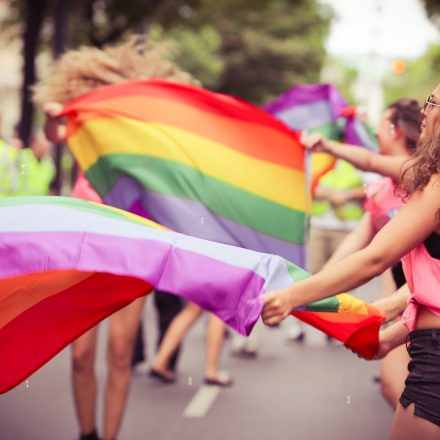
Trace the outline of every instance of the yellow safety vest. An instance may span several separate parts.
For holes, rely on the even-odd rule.
[[[361,176],[355,167],[346,161],[338,160],[334,168],[328,172],[319,180],[318,185],[324,187],[330,188],[331,190],[344,192],[351,189],[362,187],[363,183]],[[333,209],[330,202],[325,200],[313,200],[312,215],[317,216],[322,216],[332,208],[337,217],[343,220],[357,220],[361,218],[363,214],[362,204],[360,202],[350,201],[343,205]]]
[[[55,174],[55,167],[51,158],[43,158],[39,162],[30,148],[25,148],[20,150],[7,144],[2,140],[0,140],[0,197],[6,197],[22,195],[46,195],[49,190],[49,186]]]
[[[19,185],[18,180],[18,170],[17,166],[18,150],[15,148],[7,144],[2,140],[0,138],[0,197],[6,197],[10,196],[15,195]]]
[[[48,193],[50,184],[55,174],[55,167],[53,161],[48,157],[44,157],[39,161],[35,156],[34,152],[29,148],[25,148],[19,151],[18,160],[18,177],[19,183],[17,195],[47,195]]]

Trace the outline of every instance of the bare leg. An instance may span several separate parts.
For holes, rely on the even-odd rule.
[[[185,306],[175,317],[171,322],[164,336],[157,352],[154,364],[153,369],[161,373],[166,377],[173,379],[173,373],[169,368],[170,359],[176,349],[184,338],[186,334],[196,320],[200,317],[202,310],[199,306],[189,301]]]
[[[96,346],[97,326],[85,333],[72,343],[72,380],[73,394],[76,413],[82,434],[90,434],[95,428],[95,416],[96,394],[97,386],[94,371],[95,350]]]
[[[143,297],[134,301],[134,302],[112,315],[109,326],[108,347],[107,359],[108,361],[108,376],[105,393],[104,414],[104,439],[114,439],[119,431],[124,411],[130,383],[131,373],[131,359],[133,348],[134,339],[139,322],[145,298]]]
[[[399,403],[394,417],[393,422],[390,439],[393,440],[412,440],[416,439],[431,440],[440,440],[440,426],[437,425],[423,418],[414,415],[414,404],[409,405],[406,409]]]
[[[403,344],[390,352],[380,363],[380,378],[382,394],[394,409],[396,409],[399,401],[400,396],[404,388],[406,378],[408,374],[407,366],[409,362],[410,358],[407,352],[405,344]],[[391,269],[387,269],[382,275],[381,280],[381,297],[385,297],[390,295],[396,291],[396,284],[393,278]]]
[[[407,368],[410,358],[407,352],[405,344],[403,344],[390,352],[381,362],[381,368],[380,372],[382,392],[384,396],[393,408],[396,409],[399,401],[400,396],[405,386],[405,380],[408,374]]]
[[[220,374],[219,367],[219,362],[225,334],[225,325],[218,317],[210,313],[209,316],[206,341],[206,355],[205,378],[209,380],[213,380],[226,385],[230,383],[230,379]]]
[[[260,337],[262,322],[260,318],[256,323],[252,331],[248,337],[246,337],[238,333],[234,332],[233,337],[232,343],[233,349],[231,354],[238,357],[249,358],[255,358],[258,354],[258,350],[260,342]]]

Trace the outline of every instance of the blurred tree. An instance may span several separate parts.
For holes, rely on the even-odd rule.
[[[53,15],[53,21],[54,25],[53,34],[53,43],[52,50],[53,58],[56,59],[61,56],[66,46],[67,36],[67,26],[71,3],[70,0],[55,0]],[[60,193],[62,187],[63,177],[61,172],[63,156],[66,154],[64,150],[65,146],[61,143],[55,144],[54,153],[54,159],[56,170],[54,181],[52,183],[51,187],[56,193]],[[73,169],[73,173],[75,173],[76,169]]]
[[[35,80],[35,57],[38,49],[51,47],[54,56],[58,56],[65,47],[76,47],[82,44],[91,44],[99,47],[119,40],[131,32],[144,33],[156,39],[173,37],[182,48],[177,61],[207,87],[217,91],[232,94],[258,104],[279,94],[295,83],[318,81],[324,54],[323,42],[328,30],[331,16],[329,10],[316,0],[224,0],[217,2],[209,0],[92,0],[72,1],[50,0],[11,0],[11,6],[15,20],[24,23],[24,78],[22,90],[22,119],[20,123],[20,135],[26,144],[30,131],[33,111],[29,98],[29,90]]]
[[[40,31],[43,23],[44,15],[47,4],[46,0],[25,0],[21,6],[25,16],[25,24],[23,34],[23,56],[24,60],[23,67],[23,78],[21,92],[21,118],[18,125],[18,135],[25,146],[29,145],[31,135],[34,112],[34,107],[30,99],[30,86],[36,81],[35,61]]]
[[[45,43],[51,45],[54,56],[60,55],[64,48],[73,40],[78,44],[92,44],[99,47],[116,41],[129,31],[134,31],[147,17],[154,16],[167,1],[161,0],[87,0],[73,2],[58,0],[11,0],[12,23],[23,22],[23,78],[21,92],[21,118],[18,125],[19,136],[25,145],[29,144],[32,128],[34,108],[30,98],[30,90],[36,79],[35,60],[39,48]]]
[[[99,47],[119,41],[128,31],[132,32],[143,27],[143,23],[160,13],[161,9],[169,2],[166,0],[83,0],[80,2],[74,2],[75,13],[81,21],[81,33],[78,39],[80,44],[89,44]]]
[[[423,4],[426,10],[428,15],[435,25],[436,24],[440,29],[440,1],[438,0],[422,0],[422,4]]]
[[[315,0],[224,0],[220,2],[214,2],[207,0],[188,0],[184,2],[175,1],[176,10],[180,15],[180,21],[173,15],[162,16],[161,25],[167,33],[173,33],[173,29],[183,26],[200,36],[202,30],[209,26],[212,34],[220,37],[221,44],[216,51],[214,43],[209,45],[211,57],[217,55],[222,61],[211,74],[209,85],[214,90],[234,95],[258,104],[279,94],[297,82],[318,82],[322,62],[325,54],[323,43],[328,30],[331,16],[330,11]],[[203,78],[200,62],[192,63],[193,57],[186,57],[186,66],[196,77]],[[202,54],[198,54],[197,59],[203,59]],[[214,79],[217,71],[218,78]]]
[[[413,97],[422,102],[425,98],[435,87],[438,83],[438,73],[440,69],[440,45],[432,44],[422,56],[415,60],[407,63],[407,68],[405,72],[401,74],[397,74],[390,69],[390,73],[384,82],[384,91],[386,105],[405,96]]]
[[[148,29],[147,35],[150,40],[157,42],[170,39],[178,43],[177,49],[174,58],[178,65],[187,71],[192,73],[206,88],[212,89],[216,88],[220,76],[225,68],[225,61],[220,55],[222,44],[221,34],[211,25],[202,25],[199,29],[195,30],[187,27],[179,26],[171,27],[167,32],[160,24],[153,24]]]
[[[67,35],[67,26],[71,3],[70,0],[54,0],[53,21],[53,28],[54,26],[53,35],[53,45],[52,50],[54,58],[58,58],[62,53],[66,47]]]
[[[421,103],[438,83],[438,72],[440,69],[440,45],[436,44],[431,44],[423,55],[417,59],[408,63],[406,70],[401,74],[397,75],[393,72],[385,79],[384,83],[385,101],[389,103],[404,96],[416,97]],[[422,5],[424,6],[431,21],[440,29],[440,0],[422,0]]]

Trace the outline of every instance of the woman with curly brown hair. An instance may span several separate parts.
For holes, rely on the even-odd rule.
[[[421,133],[416,153],[404,173],[401,185],[407,196],[407,201],[399,213],[382,228],[367,247],[335,263],[314,276],[283,289],[265,294],[265,303],[262,316],[265,323],[271,325],[279,323],[294,309],[308,303],[357,287],[381,273],[402,257],[405,274],[411,294],[410,300],[401,320],[380,332],[380,344],[377,358],[381,358],[392,349],[406,341],[411,360],[408,365],[409,373],[395,415],[391,433],[391,440],[420,439],[440,439],[440,433],[440,84],[426,100],[422,113]]]
[[[347,235],[330,258],[322,267],[329,267],[337,261],[367,246],[380,229],[394,216],[403,205],[402,199],[398,196],[397,184],[400,179],[403,166],[415,151],[420,134],[422,118],[420,106],[415,99],[404,98],[390,104],[386,109],[376,132],[379,146],[379,153],[329,140],[315,135],[308,139],[308,147],[313,151],[322,151],[344,159],[363,170],[382,174],[384,177],[367,186],[364,207],[364,214],[354,230]],[[382,393],[395,410],[403,389],[406,376],[406,365],[410,359],[403,343],[394,349],[381,361],[380,378]],[[399,260],[388,270],[383,274],[382,279],[381,298],[389,295],[406,283],[401,264]]]

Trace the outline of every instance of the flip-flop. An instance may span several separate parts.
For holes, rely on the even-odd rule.
[[[175,382],[175,378],[173,377],[169,377],[164,374],[161,372],[155,369],[151,369],[149,372],[150,377],[157,379],[164,383],[171,384]]]
[[[223,387],[228,387],[233,385],[233,380],[231,379],[222,380],[218,379],[213,379],[205,378],[204,381],[206,385],[218,386]]]

